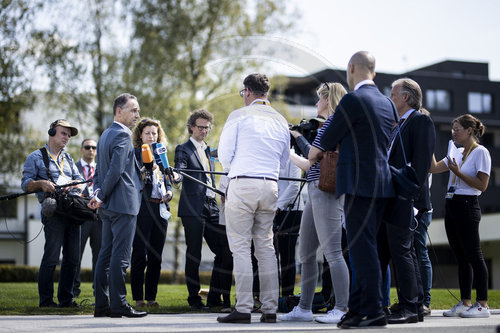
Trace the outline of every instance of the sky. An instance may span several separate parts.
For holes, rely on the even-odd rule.
[[[489,62],[489,80],[500,81],[500,0],[454,0],[423,0],[415,1],[393,0],[292,0],[288,4],[297,8],[302,17],[294,22],[293,28],[296,32],[285,37],[287,43],[320,59],[319,63],[312,65],[302,61],[290,63],[285,60],[284,70],[290,74],[320,70],[324,67],[345,69],[350,56],[357,51],[364,50],[372,52],[376,59],[376,71],[395,74],[412,70],[445,60],[453,60],[479,62]]]

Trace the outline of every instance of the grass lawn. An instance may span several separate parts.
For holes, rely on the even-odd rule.
[[[82,283],[81,287],[82,291],[80,297],[75,299],[78,303],[82,305],[82,309],[38,308],[38,296],[37,283],[0,283],[0,315],[24,315],[47,314],[92,314],[94,309],[93,304],[94,301],[92,287],[91,283]],[[187,304],[187,290],[185,285],[170,285],[160,284],[158,288],[158,293],[157,300],[161,307],[153,309],[147,308],[148,313],[183,313],[192,311]],[[446,309],[450,308],[458,302],[445,289],[433,289],[431,305],[432,309]],[[500,308],[500,290],[489,290],[489,304],[490,308]],[[128,291],[128,300],[133,305],[131,297],[130,285],[127,285]],[[396,299],[396,292],[394,288],[391,291],[391,300]],[[460,292],[456,289],[452,289],[453,294],[458,297]],[[232,289],[232,298],[234,306],[234,286]],[[295,292],[300,292],[300,288],[296,287]],[[57,284],[54,284],[55,292],[57,292]],[[473,300],[475,297],[475,292],[473,292]],[[208,288],[208,286],[202,286],[202,288]]]

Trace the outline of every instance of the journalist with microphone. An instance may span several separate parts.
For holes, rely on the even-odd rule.
[[[62,185],[83,180],[72,158],[64,149],[68,143],[70,138],[78,134],[78,130],[63,118],[52,122],[48,131],[49,139],[45,146],[31,153],[27,158],[23,166],[22,189],[26,192],[35,192],[40,204],[45,202],[41,217],[45,238],[44,251],[38,275],[39,307],[79,307],[73,300],[73,283],[79,262],[80,242],[80,225],[76,223],[69,217],[60,215],[55,212],[57,204],[53,197],[56,191],[56,185]],[[59,304],[55,303],[53,299],[54,289],[54,276],[55,268],[59,261],[61,247],[63,255],[60,272],[57,296]],[[81,184],[64,188],[64,191],[79,195],[85,186]]]
[[[152,147],[153,143],[165,142],[165,134],[159,121],[147,118],[143,118],[136,126],[133,131],[132,137],[136,158],[144,167],[144,188],[142,196],[141,207],[137,219],[137,225],[133,243],[131,262],[131,287],[133,299],[136,307],[158,307],[156,300],[157,289],[161,271],[162,254],[165,243],[168,221],[170,215],[168,202],[172,199],[173,193],[169,182],[159,166],[154,162]]]
[[[140,208],[142,184],[140,177],[140,165],[136,158],[132,144],[130,127],[134,126],[139,119],[140,107],[136,97],[125,92],[116,98],[113,105],[114,121],[110,127],[104,131],[99,140],[97,150],[97,167],[94,177],[94,196],[89,204],[89,208],[99,208],[99,214],[103,223],[102,230],[102,244],[95,270],[95,317],[144,317],[146,312],[137,311],[129,305],[126,299],[126,289],[125,282],[126,270],[129,265],[133,238],[135,233],[137,216]]]

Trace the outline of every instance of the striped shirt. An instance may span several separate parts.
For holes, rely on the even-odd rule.
[[[319,160],[312,165],[307,173],[306,178],[308,182],[319,180],[320,170],[320,160]],[[331,123],[332,115],[326,121],[323,125],[318,131],[317,135],[314,140],[312,146],[313,146],[323,151],[325,151],[325,149],[321,146],[320,142],[324,131],[329,125]]]

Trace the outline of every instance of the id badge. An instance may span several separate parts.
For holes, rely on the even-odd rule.
[[[69,177],[63,174],[61,174],[58,178],[56,185],[58,185],[60,186],[68,184],[72,182],[72,179]]]
[[[452,199],[454,195],[456,188],[454,186],[450,186],[446,194],[445,198],[448,199]]]

